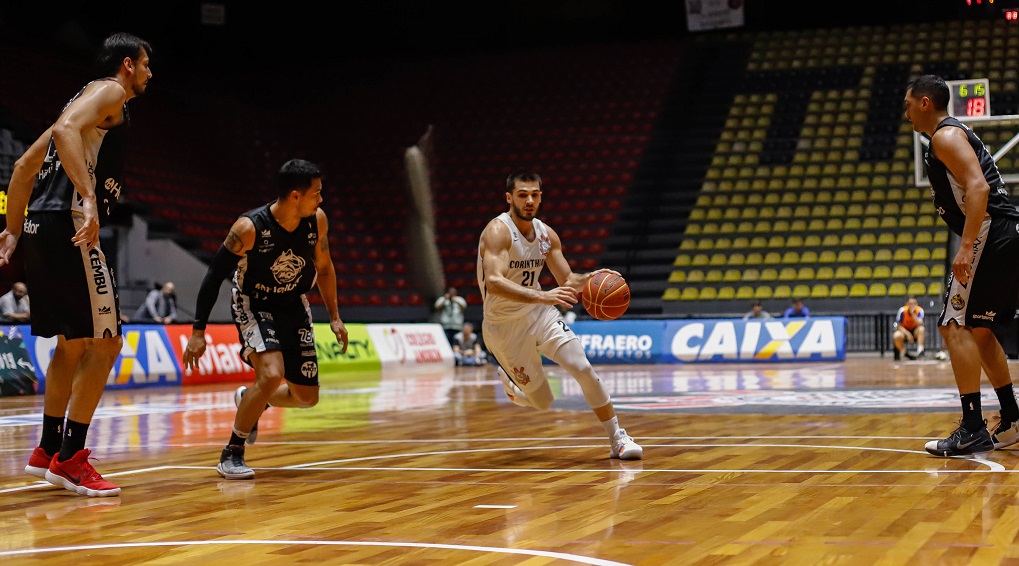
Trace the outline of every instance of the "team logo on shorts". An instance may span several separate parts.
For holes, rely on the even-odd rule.
[[[301,374],[305,377],[310,379],[316,377],[318,374],[318,367],[317,362],[313,361],[309,361],[303,363],[301,367]]]
[[[517,383],[518,386],[524,386],[528,384],[532,379],[524,372],[525,367],[516,368],[512,368],[514,375],[513,381]]]
[[[956,310],[960,310],[964,308],[966,304],[965,300],[961,296],[960,294],[956,294],[951,298],[950,302],[952,307]]]

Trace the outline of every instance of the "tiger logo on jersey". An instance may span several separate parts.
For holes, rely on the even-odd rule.
[[[278,283],[285,284],[293,282],[299,278],[300,274],[304,267],[306,262],[304,258],[294,254],[292,250],[288,249],[278,257],[270,269],[274,277]]]

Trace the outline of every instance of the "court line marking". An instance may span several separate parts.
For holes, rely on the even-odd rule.
[[[358,541],[323,541],[285,540],[253,540],[234,539],[230,540],[200,541],[161,541],[130,543],[118,543],[26,549],[9,551],[0,551],[0,556],[19,556],[42,553],[131,548],[223,545],[233,544],[242,545],[254,544],[263,545],[366,546],[458,550],[521,555],[559,559],[595,566],[632,566],[626,563],[565,553],[537,550],[433,543]]]

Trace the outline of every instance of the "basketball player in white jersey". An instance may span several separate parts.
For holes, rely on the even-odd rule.
[[[541,178],[534,172],[517,172],[506,178],[506,200],[510,209],[490,221],[480,236],[477,276],[484,303],[483,335],[490,352],[498,363],[498,372],[507,396],[517,405],[544,410],[555,400],[542,366],[542,355],[555,362],[577,380],[589,405],[603,426],[610,440],[610,457],[627,460],[642,459],[642,448],[620,427],[608,392],[590,363],[578,338],[564,321],[558,308],[570,309],[578,300],[578,294],[588,280],[598,272],[619,273],[606,269],[584,274],[574,273],[564,256],[558,233],[536,218],[541,201]],[[559,287],[543,290],[537,282],[546,264],[558,283]]]

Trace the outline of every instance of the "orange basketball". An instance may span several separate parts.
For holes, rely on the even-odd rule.
[[[603,272],[595,275],[589,279],[582,291],[582,303],[589,314],[597,320],[615,320],[624,314],[630,304],[630,290],[627,283],[623,277]]]

